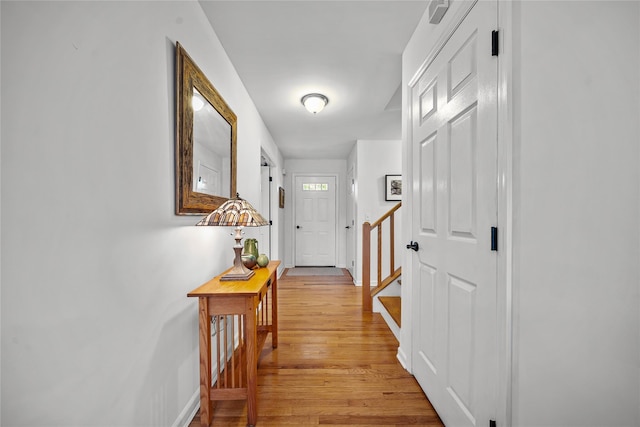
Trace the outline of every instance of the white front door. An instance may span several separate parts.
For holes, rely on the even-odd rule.
[[[294,212],[296,241],[295,248],[295,266],[336,266],[336,176],[295,176],[295,214]]]
[[[491,35],[497,24],[497,1],[478,1],[411,87],[411,145],[414,176],[412,222],[412,236],[419,246],[414,256],[412,274],[413,292],[412,346],[414,374],[445,424],[451,426],[489,426],[489,421],[496,417],[497,343],[496,283],[497,256],[491,247],[492,227],[497,226],[497,59],[491,55]]]

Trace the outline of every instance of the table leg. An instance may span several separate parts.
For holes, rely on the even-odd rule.
[[[247,298],[246,303],[246,316],[245,314],[246,323],[245,327],[247,350],[246,349],[247,367],[247,421],[249,426],[255,426],[257,419],[257,344],[256,305],[255,298]]]
[[[211,323],[207,297],[201,297],[199,300],[199,342],[200,364],[200,418],[201,426],[209,427],[212,415],[212,403],[210,398],[211,382],[211,330]]]
[[[271,301],[272,307],[271,314],[272,312],[272,317],[271,321],[272,325],[271,333],[272,337],[272,348],[277,348],[278,344],[278,307],[277,300],[278,302],[277,293],[277,267],[272,275],[271,284],[272,292],[272,296]]]

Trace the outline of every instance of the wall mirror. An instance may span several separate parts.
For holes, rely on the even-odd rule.
[[[176,43],[176,193],[176,215],[207,214],[214,210],[236,193],[236,116],[213,86],[180,44]]]

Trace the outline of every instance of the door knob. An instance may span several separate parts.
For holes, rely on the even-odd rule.
[[[347,229],[348,229],[352,228],[349,226],[344,227]]]
[[[406,245],[407,250],[408,249],[411,249],[417,252],[419,250],[419,246],[418,242],[411,241],[410,244]]]
[[[301,226],[297,225],[296,228],[298,229],[303,228]]]

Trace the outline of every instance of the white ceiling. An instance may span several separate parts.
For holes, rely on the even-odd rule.
[[[416,1],[387,0],[367,1],[359,0],[337,1],[333,0],[243,1],[200,0],[203,9],[284,157],[289,158],[346,158],[357,139],[401,139],[400,91],[401,77],[401,54],[429,2],[425,0]],[[327,107],[315,116],[305,110],[300,101],[302,95],[317,91],[330,98]]]

